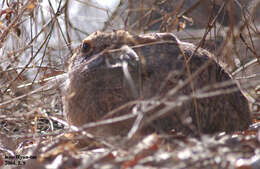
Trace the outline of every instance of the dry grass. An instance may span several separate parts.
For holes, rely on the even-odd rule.
[[[202,136],[202,138],[193,138],[175,133],[171,135],[151,135],[145,138],[136,145],[123,140],[116,143],[100,139],[77,128],[69,129],[63,114],[61,98],[62,88],[66,75],[67,62],[77,44],[97,27],[88,26],[89,14],[83,9],[102,11],[104,15],[98,15],[107,22],[102,23],[98,17],[96,22],[101,22],[100,30],[107,31],[115,29],[124,29],[134,33],[155,32],[174,32],[180,39],[194,43],[199,47],[204,47],[226,62],[230,74],[250,61],[256,60],[248,66],[247,71],[241,70],[233,74],[234,78],[240,78],[243,74],[254,77],[240,80],[244,92],[252,104],[253,110],[257,112],[259,103],[258,88],[258,75],[260,71],[258,63],[260,40],[260,9],[260,0],[245,1],[241,0],[228,1],[216,0],[212,3],[205,0],[194,1],[190,0],[121,0],[117,9],[113,12],[96,5],[90,1],[78,1],[74,0],[58,1],[47,0],[43,7],[43,2],[32,0],[19,0],[15,1],[1,0],[0,5],[0,124],[0,166],[10,167],[39,168],[73,168],[81,166],[83,168],[125,168],[137,166],[144,167],[152,166],[170,168],[174,165],[177,168],[210,168],[214,166],[218,168],[249,167],[259,166],[259,126],[256,122],[249,130],[239,133],[226,134],[220,133],[210,136]],[[27,162],[24,166],[12,165],[6,165],[6,161],[12,161],[6,157],[20,155],[24,157],[37,156],[37,160],[13,160]],[[70,141],[88,137],[89,141],[88,150],[80,149]],[[72,9],[72,4],[78,2],[82,7],[76,15],[83,20],[74,21],[71,14],[76,8]],[[257,113],[254,118],[257,123]],[[251,84],[247,87],[243,84]],[[103,149],[94,149],[98,147]]]

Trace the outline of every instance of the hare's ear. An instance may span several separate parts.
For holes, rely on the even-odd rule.
[[[171,41],[179,43],[182,42],[176,37],[178,36],[176,36],[172,33],[155,33],[156,38],[159,40]]]

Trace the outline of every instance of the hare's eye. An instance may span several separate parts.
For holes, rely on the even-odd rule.
[[[82,47],[82,52],[86,53],[90,51],[91,47],[91,45],[87,42],[83,42]]]

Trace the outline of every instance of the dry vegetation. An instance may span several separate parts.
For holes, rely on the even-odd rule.
[[[259,124],[257,115],[259,102],[258,87],[260,67],[258,63],[260,40],[260,0],[233,0],[227,1],[221,0],[121,0],[116,10],[112,12],[102,8],[89,0],[46,0],[46,4],[36,0],[0,0],[0,167],[14,168],[126,168],[136,167],[145,168],[249,168],[256,169],[260,167],[260,155]],[[244,75],[248,77],[240,80],[243,91],[251,103],[254,124],[252,124],[248,130],[234,133],[218,133],[211,135],[201,135],[200,139],[178,133],[154,134],[146,137],[137,143],[122,138],[121,141],[102,140],[77,128],[69,128],[63,114],[61,98],[62,88],[66,76],[67,60],[72,54],[74,49],[86,35],[95,30],[86,19],[90,10],[102,12],[106,21],[92,21],[101,23],[100,30],[107,31],[115,29],[124,29],[133,33],[156,32],[173,32],[182,40],[192,42],[199,46],[207,49],[226,62],[234,78],[238,78]],[[82,149],[74,143],[81,138],[89,139],[88,146]],[[24,157],[37,157],[37,159],[7,159],[17,155]],[[79,3],[81,7],[76,14],[72,7],[75,2]],[[73,12],[83,21],[76,23],[71,17]],[[13,161],[17,163],[14,165],[6,164]]]

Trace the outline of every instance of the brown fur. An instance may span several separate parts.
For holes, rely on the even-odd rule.
[[[190,134],[199,131],[206,133],[212,133],[218,131],[228,131],[243,130],[247,128],[251,121],[247,101],[234,83],[231,87],[220,88],[224,90],[224,93],[215,96],[201,97],[190,98],[194,94],[207,85],[211,89],[206,91],[221,91],[214,88],[214,84],[230,80],[229,75],[223,70],[228,66],[223,62],[215,62],[217,59],[209,52],[200,48],[196,51],[196,47],[192,44],[179,41],[177,37],[170,33],[153,33],[142,35],[132,35],[124,31],[116,31],[109,33],[97,32],[84,39],[82,43],[88,43],[89,49],[85,50],[81,49],[83,45],[79,47],[71,59],[68,71],[69,79],[64,97],[64,109],[67,115],[68,120],[72,125],[81,126],[90,122],[95,122],[104,119],[109,112],[131,101],[138,100],[149,100],[148,104],[146,105],[140,103],[134,106],[129,106],[111,117],[117,116],[129,113],[135,108],[139,113],[143,112],[145,116],[142,121],[143,131],[166,131],[172,129]],[[99,127],[92,130],[99,130],[103,132],[115,134],[125,134],[131,127],[134,119],[103,127]],[[130,73],[130,78],[127,78],[120,65],[124,59],[128,64],[128,69]],[[190,78],[192,79],[185,86],[179,89],[173,94],[170,91],[180,84]],[[200,71],[197,76],[192,77],[195,72],[209,61],[210,62],[206,69]],[[169,108],[162,116],[157,114]],[[230,93],[226,92],[234,88],[238,90]],[[151,111],[145,111],[148,107],[154,107]],[[174,103],[178,103],[180,105],[171,107]],[[122,48],[125,45],[131,48]],[[113,69],[110,65],[114,65]],[[134,85],[130,84],[134,81]]]

